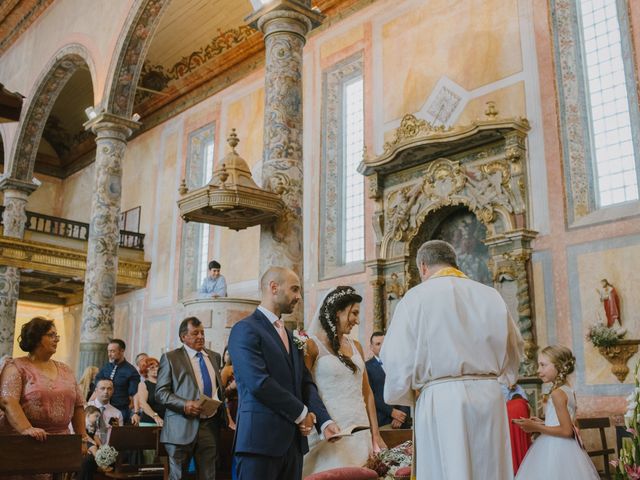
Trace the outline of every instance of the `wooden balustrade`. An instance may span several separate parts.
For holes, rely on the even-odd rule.
[[[26,230],[48,234],[63,237],[87,241],[89,233],[89,224],[72,220],[56,217],[34,212],[26,211],[27,221],[25,227]],[[144,249],[144,239],[145,235],[141,233],[122,230],[120,232],[120,247],[142,250]],[[4,210],[4,207],[0,205],[0,216]]]

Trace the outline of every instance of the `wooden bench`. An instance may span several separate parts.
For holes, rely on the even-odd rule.
[[[412,429],[383,429],[379,431],[383,440],[386,444],[388,448],[392,448],[405,442],[412,439],[413,432]]]
[[[28,475],[48,473],[57,474],[79,472],[82,461],[82,439],[80,435],[49,435],[44,443],[27,436],[26,435],[0,435],[0,475]]]
[[[121,427],[113,427],[110,432],[107,443],[118,451],[118,456],[113,470],[108,472],[97,472],[94,478],[99,479],[126,479],[139,478],[147,480],[160,480],[165,478],[165,467],[163,463],[156,463],[148,465],[137,465],[125,463],[127,455],[122,452],[130,451],[153,450],[158,452],[160,447],[159,440],[160,427],[119,426]]]
[[[611,479],[611,474],[609,462],[609,456],[615,454],[615,448],[608,448],[606,436],[606,429],[611,426],[609,417],[599,417],[597,418],[581,418],[577,419],[577,426],[582,431],[592,429],[598,429],[600,438],[600,449],[588,451],[589,457],[603,457],[604,471],[599,472],[602,478]]]

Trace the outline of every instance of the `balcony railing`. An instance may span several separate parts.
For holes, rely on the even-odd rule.
[[[25,227],[26,230],[49,234],[57,236],[87,241],[89,232],[89,224],[71,220],[42,214],[34,212],[26,211],[27,219]],[[139,250],[144,250],[144,234],[140,233],[121,230],[119,246]],[[0,224],[1,222],[1,216],[4,211],[4,207],[0,205]]]

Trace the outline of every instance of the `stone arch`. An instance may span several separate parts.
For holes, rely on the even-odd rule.
[[[86,68],[90,71],[93,85],[95,85],[95,70],[93,61],[87,49],[79,44],[70,44],[59,50],[44,69],[29,97],[29,102],[23,109],[12,155],[8,160],[10,164],[5,170],[5,176],[24,181],[30,182],[32,177],[38,148],[46,122],[60,93],[68,81],[79,68]]]
[[[135,95],[135,89],[138,82],[149,46],[163,14],[171,0],[136,0],[122,30],[113,59],[106,87],[104,108],[107,112],[127,118],[132,117]]]

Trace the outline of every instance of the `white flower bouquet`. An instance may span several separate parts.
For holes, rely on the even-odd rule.
[[[118,454],[117,450],[113,447],[108,445],[103,445],[99,447],[94,456],[97,466],[103,470],[109,470],[115,462]]]

